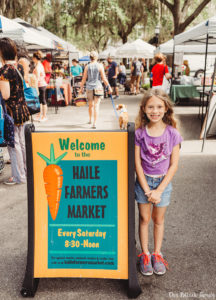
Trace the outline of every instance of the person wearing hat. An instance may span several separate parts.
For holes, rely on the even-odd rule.
[[[77,60],[75,59],[72,60],[71,73],[70,71],[72,77],[73,76],[82,76],[83,71],[81,66],[79,65]]]
[[[45,58],[42,63],[44,67],[45,73],[45,80],[48,85],[51,77],[52,69],[51,65],[52,57],[50,53],[47,53]]]
[[[105,74],[103,65],[97,62],[98,57],[98,53],[95,51],[91,51],[90,56],[90,63],[85,67],[84,72],[83,78],[80,87],[80,93],[82,93],[85,82],[86,82],[87,97],[89,105],[89,120],[88,124],[92,124],[92,116],[93,118],[93,123],[92,128],[96,130],[96,122],[98,117],[99,111],[99,106],[101,99],[102,96],[95,95],[96,91],[102,91],[103,93],[103,88],[101,80],[104,82],[105,86],[107,86],[109,90],[109,93],[112,93],[112,89],[110,86]]]

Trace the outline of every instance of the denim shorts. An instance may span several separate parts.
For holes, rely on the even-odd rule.
[[[170,182],[165,189],[162,194],[160,203],[156,204],[153,204],[154,206],[159,207],[165,207],[169,205],[170,204],[170,200],[172,188],[172,183]],[[146,196],[144,191],[140,185],[138,181],[138,179],[136,179],[135,186],[135,198],[138,203],[142,204],[146,204],[151,203],[148,201],[148,197]],[[147,182],[150,188],[150,190],[153,190],[157,188],[165,176],[163,176],[159,178],[154,178],[147,175],[145,175]]]

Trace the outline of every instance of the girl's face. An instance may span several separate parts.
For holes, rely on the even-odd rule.
[[[145,112],[147,116],[150,121],[150,122],[154,123],[158,123],[158,122],[162,121],[163,118],[165,113],[166,113],[167,109],[166,109],[164,101],[163,101],[159,98],[155,96],[152,96],[147,102],[145,108],[144,107],[144,112]]]

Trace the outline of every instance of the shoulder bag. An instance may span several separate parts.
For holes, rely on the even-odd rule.
[[[105,96],[104,95],[104,90],[102,86],[101,88],[97,88],[93,90],[93,92],[94,96],[99,97]]]
[[[162,86],[163,91],[167,93],[168,95],[170,92],[170,85],[171,87],[170,81],[166,78],[165,73],[165,65],[164,68],[164,72]]]
[[[97,97],[100,97],[104,96],[104,90],[102,85],[100,82],[100,86],[97,86],[93,91],[93,95]],[[100,66],[98,63],[98,68],[99,70]]]
[[[14,122],[12,117],[7,113],[5,103],[0,92],[0,106],[2,110],[1,115],[3,119],[3,121],[1,124],[3,123],[3,129],[2,136],[0,139],[0,147],[4,147],[9,146],[13,148],[14,148],[15,143],[14,136]],[[2,130],[2,125],[1,128]]]
[[[36,88],[32,87],[27,87],[26,83],[18,69],[16,69],[21,79],[22,79],[24,92],[24,96],[30,115],[32,115],[40,112],[40,104],[39,99]]]

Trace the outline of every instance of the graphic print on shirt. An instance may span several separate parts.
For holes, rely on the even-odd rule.
[[[144,152],[146,156],[152,163],[152,165],[155,165],[160,162],[167,159],[168,158],[167,143],[168,142],[163,142],[159,144],[156,144],[152,143],[148,144],[148,149]]]

